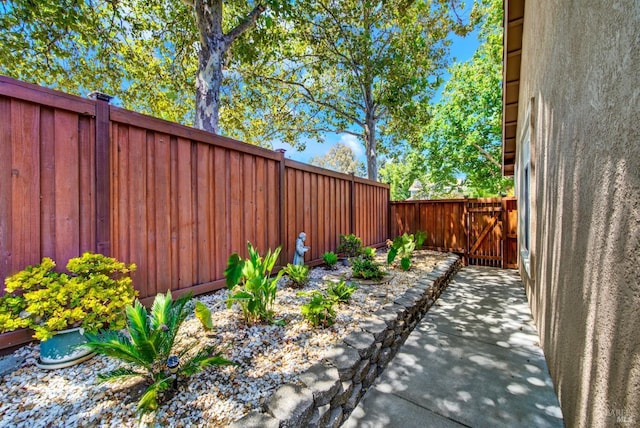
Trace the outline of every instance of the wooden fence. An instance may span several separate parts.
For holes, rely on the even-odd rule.
[[[368,246],[382,246],[388,236],[389,186],[285,159],[284,152],[276,152],[118,108],[101,99],[84,99],[0,76],[0,280],[48,255],[64,268],[68,259],[90,250],[138,264],[133,280],[141,299],[149,301],[157,292],[190,290],[197,294],[223,288],[227,258],[235,251],[246,257],[246,242],[251,241],[261,251],[283,245],[280,265],[292,260],[296,235],[304,230],[310,250],[305,257],[309,264],[318,264],[325,251],[335,250],[339,234],[356,233]]]
[[[396,236],[405,233],[413,233],[418,230],[427,231],[426,247],[434,250],[455,252],[461,254],[467,264],[508,268],[517,268],[517,221],[516,200],[512,198],[488,199],[422,200],[413,201],[391,202],[391,235]]]

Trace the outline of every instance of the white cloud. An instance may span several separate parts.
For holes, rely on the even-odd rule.
[[[347,146],[350,147],[356,156],[358,158],[364,155],[364,150],[362,145],[360,141],[356,136],[349,134],[341,134],[340,139],[338,142]]]

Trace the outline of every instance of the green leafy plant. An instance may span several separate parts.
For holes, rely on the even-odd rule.
[[[165,294],[158,294],[155,298],[150,312],[138,301],[126,308],[127,325],[126,332],[107,331],[96,334],[87,334],[88,341],[87,346],[97,353],[113,357],[130,364],[134,368],[124,367],[98,375],[99,381],[104,382],[133,378],[143,378],[148,384],[137,405],[137,411],[140,415],[157,409],[161,393],[169,389],[175,376],[188,377],[207,367],[234,364],[215,352],[215,346],[206,346],[193,354],[190,348],[180,350],[174,349],[174,342],[180,327],[190,312],[190,293],[185,293],[173,301],[170,290]],[[178,356],[175,375],[169,370],[168,363],[171,356]],[[212,318],[208,308],[201,304],[198,310],[206,320]]]
[[[336,300],[328,296],[317,290],[306,293],[300,293],[297,295],[305,295],[310,297],[309,302],[301,306],[301,314],[314,326],[318,326],[320,325],[324,327],[332,325],[335,321],[336,314],[335,309]]]
[[[415,236],[412,234],[405,233],[401,236],[396,237],[392,242],[387,255],[387,260],[388,264],[392,264],[396,257],[400,255],[400,264],[402,269],[406,271],[410,269],[411,263],[411,258],[414,250],[421,247],[425,240],[427,235],[426,232],[417,231]]]
[[[52,259],[45,257],[40,264],[29,267],[5,279],[6,293],[0,300],[0,332],[10,331],[20,328],[32,328],[35,332],[34,337],[42,341],[49,339],[56,332],[75,327],[80,327],[89,332],[95,332],[102,328],[119,329],[125,325],[125,307],[133,301],[137,292],[133,289],[130,274],[137,267],[133,264],[126,264],[100,254],[86,252],[80,257],[70,259],[66,267],[70,274],[54,272],[56,264]]]
[[[381,269],[379,264],[372,260],[362,257],[351,258],[353,276],[359,278],[375,280],[380,280],[384,276],[384,272]]]
[[[339,244],[336,251],[341,254],[344,254],[347,258],[356,257],[359,253],[362,246],[362,240],[354,234],[345,235],[341,234],[339,236]]]
[[[282,269],[274,278],[270,277],[281,250],[280,246],[274,251],[269,250],[262,258],[252,244],[247,243],[249,258],[245,260],[241,259],[239,255],[235,253],[230,256],[225,273],[226,287],[231,291],[227,301],[228,309],[236,302],[241,306],[246,323],[252,323],[260,321],[273,322],[273,305],[276,295],[278,281],[284,273]]]
[[[328,296],[332,298],[337,302],[348,303],[352,295],[357,289],[357,287],[349,285],[343,280],[336,283],[332,283],[328,286],[327,291]]]
[[[374,260],[375,258],[376,253],[376,249],[371,247],[362,247],[360,251],[360,255],[364,258],[371,260]]]
[[[325,263],[329,269],[335,269],[338,261],[338,255],[333,252],[325,252],[323,255],[323,259]]]
[[[206,331],[210,331],[214,328],[210,309],[200,301],[196,301],[194,309],[194,313],[201,323],[203,327]]]
[[[309,269],[306,265],[301,265],[287,264],[283,269],[285,274],[289,277],[291,283],[294,288],[301,288],[305,286],[309,281]]]

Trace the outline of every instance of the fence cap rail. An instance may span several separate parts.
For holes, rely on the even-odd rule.
[[[0,75],[0,96],[4,96],[43,105],[49,107],[62,109],[85,115],[95,116],[96,112],[96,101],[69,94],[51,89],[46,88],[33,84],[20,81],[6,76]]]
[[[281,153],[264,148],[198,129],[157,118],[110,105],[110,120],[116,122],[166,134],[212,145],[273,160],[281,160]]]
[[[286,158],[285,163],[286,167],[331,177],[347,181],[352,181],[363,184],[370,185],[387,189],[391,187],[389,184],[379,182],[359,177],[349,174],[342,173],[316,166],[303,163]]]

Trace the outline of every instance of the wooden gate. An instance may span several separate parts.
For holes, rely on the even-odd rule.
[[[515,198],[496,198],[492,199],[419,200],[391,202],[390,227],[389,236],[394,237],[405,233],[414,233],[418,230],[427,231],[426,249],[453,252],[462,255],[466,264],[507,268],[517,268],[517,203]]]
[[[517,268],[516,200],[512,199],[474,199],[466,201],[465,206],[467,237],[465,260],[466,264],[506,268]]]

